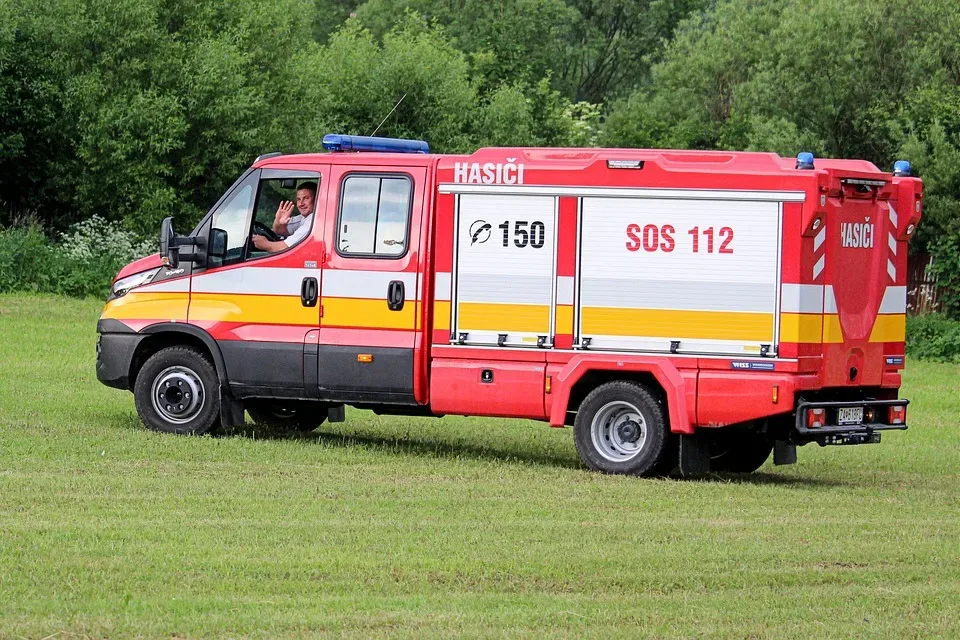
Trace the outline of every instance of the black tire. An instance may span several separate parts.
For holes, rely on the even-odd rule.
[[[318,403],[304,403],[262,400],[248,402],[245,407],[255,423],[268,429],[307,432],[315,430],[327,420],[327,407]]]
[[[208,358],[194,348],[183,346],[164,348],[147,359],[137,375],[134,387],[134,395],[137,412],[146,426],[157,431],[182,435],[199,435],[210,432],[219,424],[220,403],[219,394],[219,381],[215,368]]]
[[[668,455],[669,429],[665,406],[643,385],[626,381],[616,381],[600,385],[588,394],[579,407],[574,424],[574,439],[579,456],[589,469],[608,473],[650,476],[661,472],[669,465],[664,458]]]
[[[714,433],[708,435],[709,443],[711,471],[738,473],[752,473],[761,467],[769,457],[773,448],[773,442],[761,434],[752,431],[723,429],[719,429]]]

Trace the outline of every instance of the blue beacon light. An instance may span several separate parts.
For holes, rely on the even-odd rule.
[[[904,160],[899,160],[894,163],[893,173],[895,177],[909,177],[911,174],[911,162]]]
[[[814,169],[814,154],[809,152],[802,152],[797,155],[796,169]]]
[[[323,137],[322,145],[325,150],[332,151],[343,151],[405,153],[412,153],[429,154],[429,146],[425,141],[417,140],[363,136],[357,136],[337,134],[328,134]]]

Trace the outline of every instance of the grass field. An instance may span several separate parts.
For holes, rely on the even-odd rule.
[[[577,460],[570,432],[531,422],[502,420],[381,418],[360,411],[307,437],[242,432],[220,437],[185,438],[151,433],[137,420],[131,394],[102,387],[94,378],[95,325],[101,303],[48,297],[0,296],[0,637],[229,637],[390,636],[811,638],[816,637],[960,638],[960,367],[910,362],[904,378],[911,428],[872,446],[799,449],[799,465],[763,468],[757,475],[688,480],[609,477],[584,471]]]

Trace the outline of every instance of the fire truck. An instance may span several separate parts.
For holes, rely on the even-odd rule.
[[[897,398],[904,361],[907,247],[921,216],[922,185],[902,160],[886,173],[869,162],[747,152],[548,148],[484,148],[470,155],[433,155],[422,141],[328,134],[322,154],[263,154],[224,194],[189,234],[177,235],[169,218],[161,228],[160,253],[129,264],[118,273],[98,324],[97,375],[103,384],[132,391],[138,413],[148,428],[178,434],[199,434],[246,421],[310,430],[344,418],[345,404],[383,414],[491,416],[540,420],[554,427],[572,426],[577,452],[590,470],[641,475],[714,471],[753,472],[773,454],[775,464],[794,463],[798,446],[878,443],[883,430],[906,429],[907,400]],[[277,231],[278,206],[297,200],[301,239]],[[257,235],[269,240],[272,250],[259,249]]]

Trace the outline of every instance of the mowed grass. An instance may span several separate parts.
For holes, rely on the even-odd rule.
[[[808,638],[813,637],[960,637],[960,367],[910,362],[904,378],[911,428],[872,446],[799,449],[799,465],[764,468],[758,474],[693,480],[610,477],[584,471],[576,458],[571,432],[527,421],[382,417],[353,410],[344,424],[326,425],[308,437],[259,434],[251,428],[221,437],[181,438],[149,432],[137,419],[131,394],[102,387],[94,375],[95,325],[101,303],[50,297],[0,296],[0,637],[378,637],[391,636]]]

